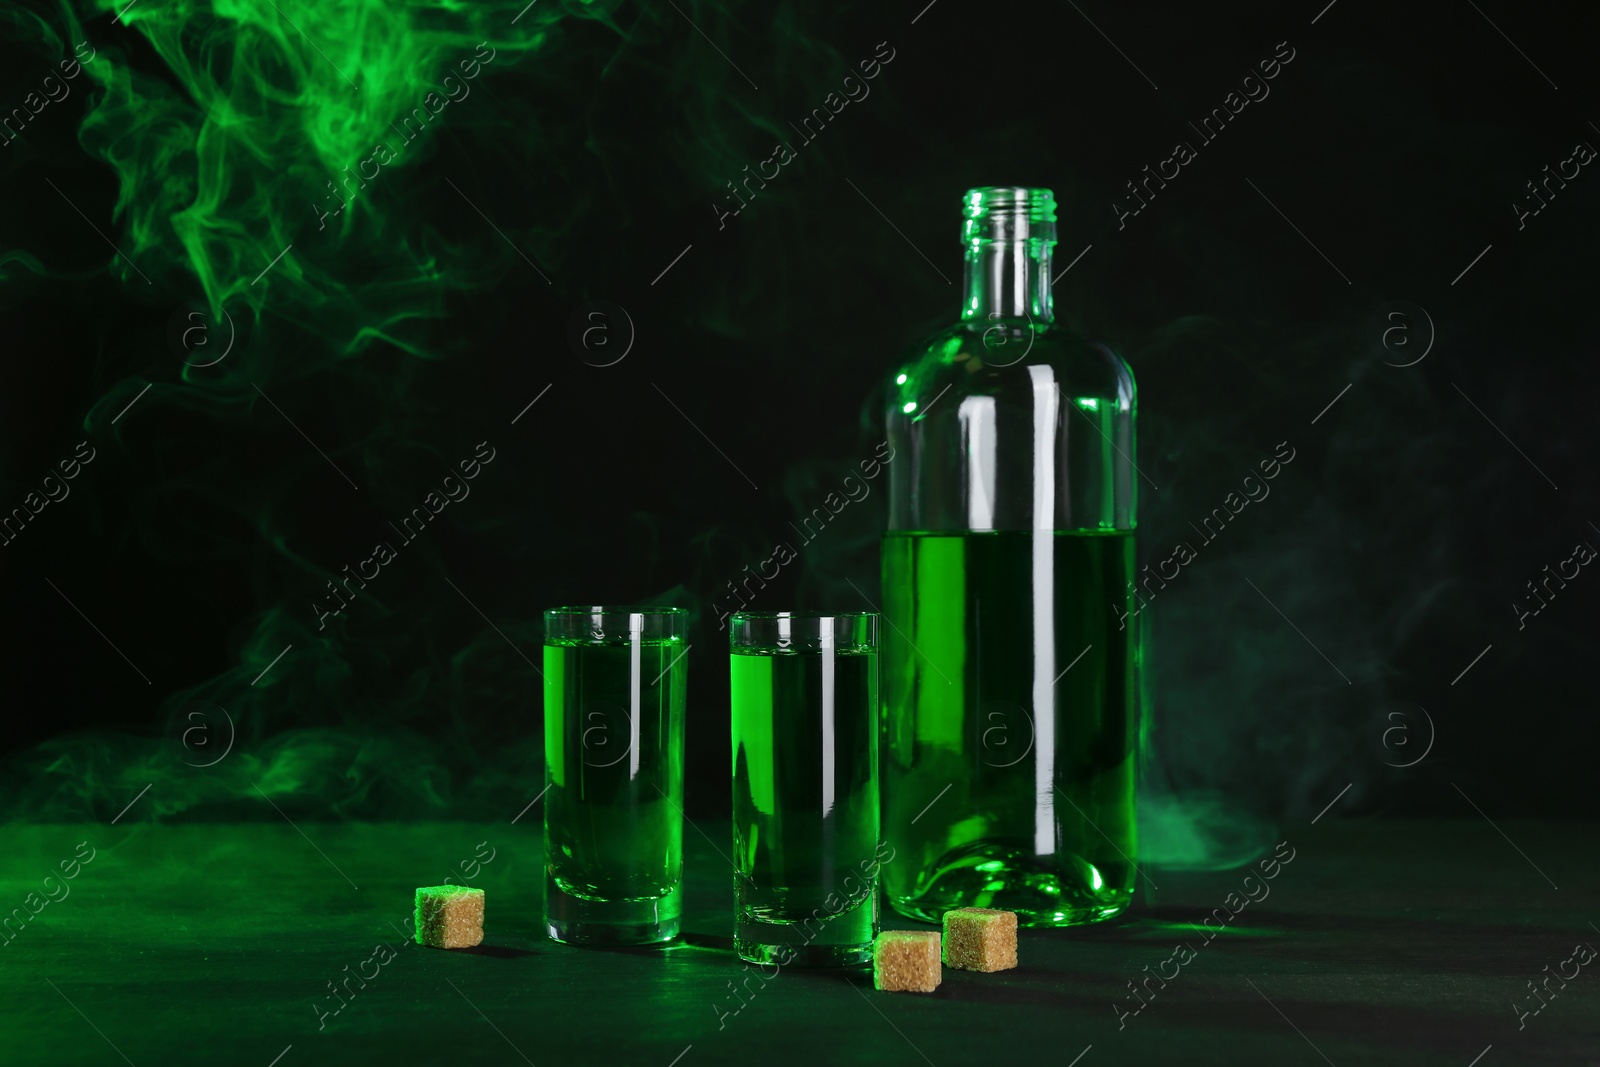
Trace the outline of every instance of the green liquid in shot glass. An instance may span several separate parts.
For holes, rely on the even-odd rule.
[[[877,657],[874,649],[796,650],[734,648],[731,654],[736,949],[744,960],[808,965],[850,965],[868,961],[878,926],[878,868]]]
[[[591,644],[547,639],[544,649],[546,791],[546,926],[551,938],[581,943],[641,944],[670,939],[677,934],[681,907],[683,759],[687,665],[681,638]]]

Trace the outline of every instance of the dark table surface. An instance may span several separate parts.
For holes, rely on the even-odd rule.
[[[1541,1011],[1527,984],[1573,969],[1574,946],[1600,943],[1600,866],[1590,823],[1322,822],[1283,830],[1295,858],[1209,941],[1196,927],[1216,909],[1240,905],[1247,871],[1149,871],[1135,906],[1121,921],[1075,930],[1022,932],[1019,969],[991,975],[947,971],[935,995],[875,993],[868,973],[786,970],[765,981],[733,957],[726,827],[706,819],[688,833],[686,935],[659,950],[586,950],[551,943],[540,932],[541,846],[537,809],[515,825],[336,823],[9,825],[0,831],[0,908],[22,910],[0,942],[0,1065],[65,1064],[499,1064],[693,1066],[709,1063],[946,1064],[1403,1064],[1409,1067],[1600,1063],[1600,959],[1566,982],[1551,977]],[[420,948],[403,939],[414,890],[493,852],[471,883],[487,890],[487,937],[481,949],[449,952]],[[1172,976],[1136,1016],[1128,984],[1160,970]],[[328,986],[357,972],[371,977],[343,1004]],[[91,851],[71,880],[43,881],[51,873]],[[1168,962],[1181,942],[1193,952],[1184,965]],[[919,927],[886,913],[886,927]]]

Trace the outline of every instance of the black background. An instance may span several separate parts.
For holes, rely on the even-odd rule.
[[[1467,815],[1466,794],[1491,816],[1592,816],[1594,578],[1584,572],[1522,630],[1512,605],[1528,581],[1600,537],[1591,483],[1594,238],[1600,182],[1588,166],[1520,230],[1511,203],[1579,143],[1600,144],[1595,76],[1580,8],[1469,4],[978,5],[705,4],[542,4],[518,26],[495,7],[499,59],[370,195],[370,225],[336,239],[318,232],[305,194],[259,185],[294,159],[239,170],[241,276],[296,243],[263,282],[230,295],[240,346],[227,363],[186,373],[170,327],[202,292],[173,241],[132,235],[114,171],[78,138],[94,96],[86,80],[1,153],[3,508],[11,508],[84,439],[98,458],[0,554],[8,795],[17,814],[115,812],[152,769],[173,771],[151,795],[158,814],[225,812],[263,775],[294,773],[304,814],[389,815],[479,806],[514,811],[539,790],[538,611],[558,603],[654,600],[692,608],[690,811],[726,807],[726,669],[716,601],[881,441],[881,378],[909,342],[958,314],[960,193],[975,184],[1033,184],[1055,189],[1059,229],[1057,316],[1114,345],[1140,382],[1141,558],[1160,559],[1283,441],[1295,461],[1151,606],[1148,790],[1276,817],[1313,815],[1348,782],[1350,811]],[[876,537],[884,522],[881,480],[804,551],[754,606],[861,609],[876,598]],[[497,458],[338,622],[319,632],[311,600],[485,439]],[[740,215],[717,222],[726,187],[886,40],[895,58]],[[203,781],[178,765],[188,712],[216,704],[238,721],[240,755]],[[19,103],[62,54],[18,13],[9,27],[0,103]],[[438,275],[396,299],[418,314],[356,344],[377,278],[426,256]],[[594,299],[624,308],[637,336],[621,363],[573,348],[568,328]],[[1190,129],[1282,42],[1296,57],[1211,145]],[[105,63],[175,84],[140,32],[97,14],[83,28]],[[1184,140],[1199,156],[1120,229],[1111,203]],[[192,158],[180,157],[127,195],[180,195]],[[130,274],[73,204],[151,278]]]

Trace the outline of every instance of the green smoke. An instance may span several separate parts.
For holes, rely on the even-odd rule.
[[[472,92],[550,43],[553,26],[564,17],[556,5],[530,11],[513,27],[516,6],[500,2],[437,8],[363,3],[280,5],[264,2],[137,4],[122,18],[130,31],[144,35],[165,66],[159,73],[136,69],[113,43],[87,70],[104,91],[82,128],[82,145],[115,168],[120,184],[115,211],[127,234],[129,256],[144,272],[178,291],[197,285],[213,312],[236,307],[257,328],[269,314],[351,356],[385,339],[418,356],[439,355],[421,323],[440,314],[445,292],[499,277],[507,252],[442,264],[442,244],[427,218],[402,210],[414,190],[408,175],[441,149],[444,127],[471,125]],[[359,165],[386,141],[397,158],[369,183]],[[334,192],[345,193],[351,205],[332,226],[320,225],[314,206],[337,201]],[[125,283],[137,281],[128,263],[113,264]],[[552,232],[527,238],[537,251]],[[260,273],[292,244],[294,249],[265,274]],[[461,87],[452,101],[445,78]],[[412,128],[396,125],[421,111]],[[494,58],[485,66],[480,42]]]
[[[554,518],[529,512],[518,472],[504,461],[492,468],[339,617],[320,628],[313,606],[346,565],[365,557],[476,443],[508,444],[498,382],[477,378],[475,344],[523,316],[560,320],[582,297],[613,294],[616,256],[655,257],[629,245],[630,206],[648,201],[641,155],[694,191],[693,231],[710,225],[709,203],[727,177],[768,152],[783,112],[756,113],[743,82],[699,33],[758,68],[766,92],[813,104],[845,69],[833,48],[808,36],[795,4],[747,17],[722,2],[624,7],[619,0],[513,0],[466,4],[239,0],[67,3],[48,18],[11,11],[6,35],[45,70],[85,40],[93,46],[69,105],[39,119],[74,125],[82,156],[52,161],[51,179],[118,248],[93,248],[126,300],[205,325],[205,347],[177,352],[169,339],[102,334],[83,430],[132,489],[91,509],[92,518],[151,558],[242,586],[257,609],[227,634],[233,662],[178,688],[145,732],[58,737],[10,761],[1,787],[17,816],[111,817],[150,784],[126,818],[269,816],[261,791],[292,813],[402,817],[443,809],[518,811],[540,786],[537,602],[478,616],[479,585],[452,592],[443,553],[460,559],[485,541],[521,553],[553,536]],[[13,302],[41,281],[82,281],[46,267],[55,257],[31,241],[0,249],[0,276]],[[763,204],[764,222],[793,234],[802,226],[798,180]],[[0,163],[12,175],[37,164],[41,136],[25,133]],[[731,335],[737,293],[705,317]],[[688,542],[696,533],[644,514],[663,539]],[[550,343],[532,351],[535,360],[570,360]],[[227,735],[235,745],[216,765],[204,765]]]

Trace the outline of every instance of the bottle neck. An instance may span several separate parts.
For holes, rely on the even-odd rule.
[[[1032,239],[1017,241],[974,241],[968,244],[965,255],[962,321],[993,321],[1003,319],[1026,319],[1034,323],[1052,321],[1051,281],[1052,241]]]

